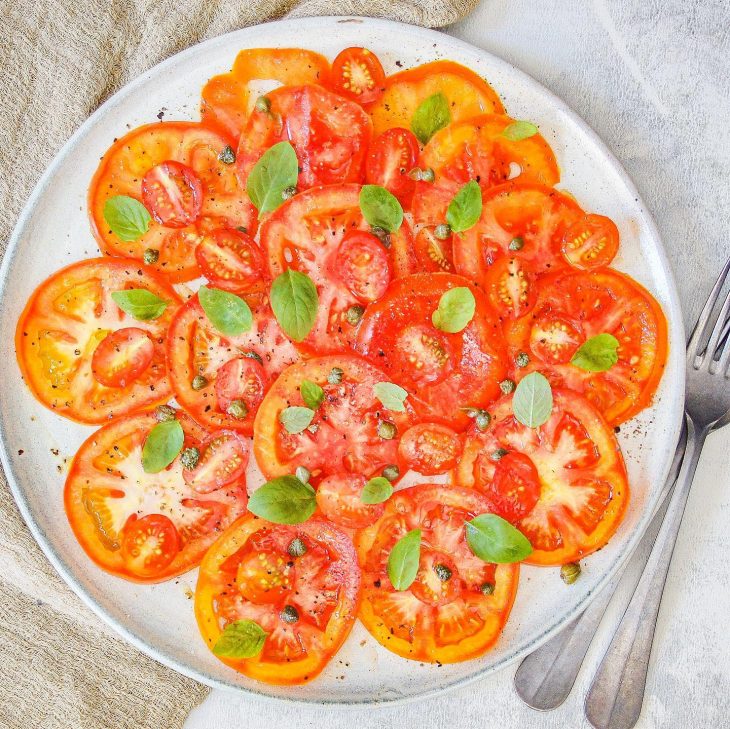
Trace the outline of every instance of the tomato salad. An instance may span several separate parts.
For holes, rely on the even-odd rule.
[[[357,617],[385,648],[411,660],[443,663],[478,658],[499,640],[518,589],[521,562],[559,570],[567,585],[580,576],[580,561],[609,542],[629,506],[629,483],[615,428],[650,405],[668,355],[666,322],[659,304],[638,283],[610,267],[620,245],[619,228],[603,211],[587,210],[560,182],[558,160],[535,124],[508,116],[498,96],[483,78],[454,62],[438,61],[388,75],[373,51],[353,46],[331,61],[305,48],[241,50],[230,72],[213,78],[202,89],[201,120],[149,123],[113,141],[91,182],[88,199],[90,227],[104,256],[64,267],[34,290],[17,325],[16,351],[22,375],[37,400],[64,418],[101,427],[79,447],[66,481],[63,501],[72,532],[95,565],[121,578],[142,583],[163,582],[199,566],[195,611],[202,638],[228,667],[263,682],[293,684],[315,679],[345,641]],[[249,493],[245,474],[252,454],[267,483]]]

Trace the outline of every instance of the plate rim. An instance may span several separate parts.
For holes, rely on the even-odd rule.
[[[375,29],[381,27],[412,34],[483,56],[490,64],[502,67],[537,89],[589,139],[641,207],[643,220],[656,244],[655,251],[667,280],[666,307],[669,341],[686,342],[681,306],[673,272],[661,237],[651,214],[634,182],[613,153],[593,129],[559,97],[528,73],[486,50],[441,31],[392,20],[352,15],[328,15],[323,16],[287,18],[249,26],[207,39],[170,56],[137,76],[107,99],[85,119],[60,148],[39,178],[23,207],[11,234],[0,267],[0,306],[5,298],[10,266],[16,255],[19,241],[37,200],[42,197],[57,169],[76,144],[97,121],[153,76],[199,52],[201,48],[251,33],[271,31],[286,26],[295,26],[303,31],[326,22],[367,24]],[[326,700],[295,696],[274,696],[263,690],[227,682],[206,674],[203,670],[168,657],[153,644],[134,633],[97,603],[76,578],[62,556],[54,548],[40,525],[35,519],[14,471],[6,440],[6,424],[0,417],[0,460],[15,502],[34,539],[61,578],[90,609],[124,639],[146,655],[173,670],[212,688],[244,695],[255,700],[281,702],[291,705],[334,706],[357,708],[365,706],[392,706],[435,697],[473,683],[512,665],[545,643],[581,614],[628,560],[644,533],[658,506],[661,488],[654,488],[647,500],[644,513],[627,539],[624,550],[603,574],[592,591],[586,594],[563,619],[518,650],[513,651],[494,663],[444,685],[407,696]],[[673,456],[679,439],[683,419],[684,391],[683,387],[677,399],[677,414],[669,442]],[[677,379],[684,384],[685,358],[676,346],[670,347],[668,358],[676,359]],[[662,482],[667,478],[672,459],[668,456],[663,469]]]

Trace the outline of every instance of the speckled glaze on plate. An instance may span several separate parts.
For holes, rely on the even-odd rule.
[[[82,125],[49,166],[32,194],[18,222],[0,270],[0,352],[6,373],[0,405],[0,455],[15,499],[34,536],[58,572],[85,603],[135,646],[155,659],[210,686],[281,700],[339,704],[390,703],[428,696],[472,681],[521,659],[573,619],[618,569],[646,527],[655,506],[679,436],[684,390],[684,335],[676,289],[658,233],[631,180],[596,135],[567,106],[527,75],[486,52],[438,32],[384,20],[328,17],[281,21],[240,30],[190,48],[150,70],[113,96]],[[403,660],[381,648],[358,623],[344,646],[320,677],[304,687],[276,687],[257,683],[228,669],[207,650],[196,628],[190,595],[195,586],[196,571],[165,584],[149,586],[131,584],[104,573],[91,563],[74,539],[63,512],[64,458],[70,458],[92,429],[63,420],[36,403],[24,385],[14,361],[13,341],[16,321],[32,289],[55,270],[75,260],[99,254],[86,217],[86,189],[102,153],[130,127],[154,121],[162,109],[166,119],[198,119],[199,90],[208,78],[229,69],[239,49],[253,47],[307,47],[333,58],[344,46],[366,45],[379,55],[387,72],[441,58],[456,60],[484,76],[501,96],[511,117],[534,120],[556,153],[563,175],[559,187],[570,190],[585,209],[611,215],[621,231],[622,245],[614,266],[632,275],[658,298],[669,321],[669,360],[653,406],[622,427],[619,435],[630,475],[632,501],[625,521],[607,547],[583,561],[582,579],[570,587],[561,582],[558,570],[523,567],[518,595],[503,636],[493,650],[478,660],[440,667]],[[251,485],[262,482],[252,465]]]

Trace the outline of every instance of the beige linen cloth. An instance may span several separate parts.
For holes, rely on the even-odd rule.
[[[0,244],[2,253],[21,208],[41,173],[76,127],[111,94],[159,61],[195,43],[241,27],[282,17],[331,14],[387,17],[436,28],[456,21],[470,11],[479,0],[237,0],[8,0],[0,5]],[[4,729],[127,729],[181,727],[187,714],[205,696],[207,689],[148,658],[115,636],[61,581],[34,542],[13,502],[4,477],[0,472],[0,726]]]

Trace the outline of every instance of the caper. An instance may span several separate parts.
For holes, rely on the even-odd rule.
[[[159,250],[151,248],[144,249],[143,260],[145,264],[151,265],[155,263],[159,260]]]
[[[200,457],[200,451],[195,447],[184,448],[181,454],[181,462],[184,468],[188,470],[194,469],[198,464]]]
[[[427,182],[434,182],[435,178],[435,174],[433,168],[426,168],[426,169],[421,170],[420,180]]]
[[[284,201],[288,200],[294,197],[297,191],[296,186],[290,186],[282,190],[281,196]]]
[[[297,537],[291,541],[287,548],[288,554],[293,557],[301,557],[307,552],[307,548],[304,542],[301,538]]]
[[[249,410],[245,402],[239,399],[236,399],[231,402],[226,410],[227,414],[236,419],[241,420],[247,416]]]
[[[509,379],[505,379],[500,382],[500,388],[503,394],[511,394],[516,389],[516,384],[513,380]]]
[[[379,437],[385,440],[389,440],[395,438],[397,433],[397,429],[394,423],[386,421],[380,421],[377,427],[377,433]]]
[[[498,461],[506,455],[509,454],[507,450],[503,448],[499,448],[491,453],[490,458],[493,461]]]
[[[364,307],[357,305],[351,305],[345,313],[345,317],[348,323],[355,327],[359,323],[364,313]]]
[[[495,590],[495,584],[488,582],[484,582],[479,588],[483,595],[492,595]]]
[[[207,378],[202,375],[196,375],[193,379],[191,383],[193,390],[198,391],[204,388],[209,384]]]
[[[452,576],[452,571],[449,567],[445,565],[440,563],[435,563],[432,568],[439,580],[443,582],[447,582]]]
[[[569,585],[574,583],[579,577],[581,573],[581,569],[580,564],[576,562],[572,562],[564,565],[561,567],[560,574],[561,578],[565,584]]]
[[[300,466],[296,468],[295,475],[296,478],[303,483],[308,483],[311,476],[311,472],[305,466]]]
[[[226,145],[220,153],[219,152],[218,159],[223,163],[229,165],[233,164],[236,160],[236,156],[234,150],[230,145]]]
[[[491,421],[491,417],[489,413],[484,410],[480,410],[475,417],[475,423],[477,427],[480,431],[485,431],[489,426]]]
[[[260,364],[263,365],[263,361],[262,357],[255,352],[253,351],[243,352],[244,357],[252,359],[256,361]]]
[[[508,247],[510,251],[518,251],[522,249],[524,245],[524,239],[520,236],[515,236],[510,242]]]
[[[271,105],[270,100],[265,96],[259,96],[255,103],[255,110],[259,112],[267,113],[270,111]]]
[[[436,226],[434,229],[433,233],[436,238],[440,240],[444,240],[448,239],[451,235],[451,228],[448,224],[444,223]]]
[[[158,422],[166,422],[174,420],[176,416],[176,410],[168,405],[160,405],[155,408],[154,413],[155,417]]]
[[[334,367],[328,375],[327,379],[330,384],[341,384],[344,373],[342,369],[338,367]]]
[[[530,360],[529,355],[525,352],[519,352],[516,357],[515,361],[518,367],[524,368],[528,365]]]
[[[386,248],[391,248],[391,237],[389,232],[385,229],[381,227],[377,226],[371,226],[371,233],[377,237]]]
[[[382,475],[383,477],[390,481],[394,481],[398,478],[400,474],[400,470],[398,466],[394,464],[390,464],[383,468]]]
[[[280,618],[283,622],[291,624],[296,623],[299,619],[299,614],[297,610],[294,606],[290,605],[285,605],[280,614]]]

